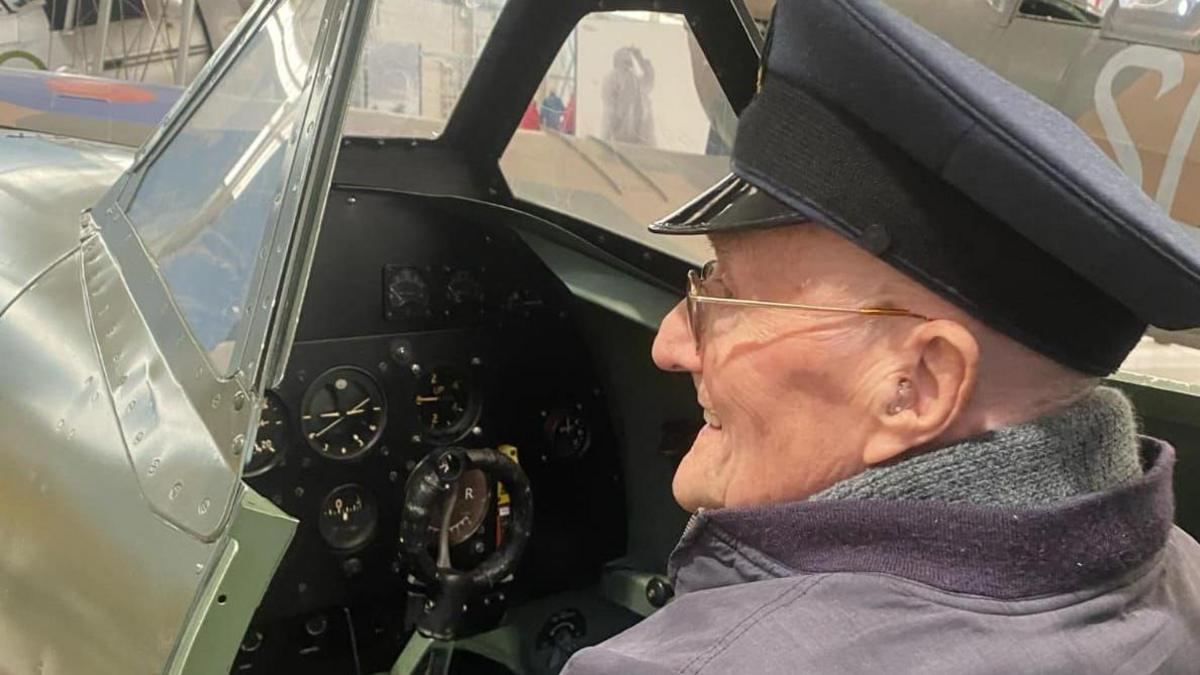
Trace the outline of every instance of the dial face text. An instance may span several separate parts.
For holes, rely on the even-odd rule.
[[[471,423],[471,387],[469,377],[455,368],[444,367],[432,369],[419,375],[414,401],[419,422],[429,436],[442,439],[453,438],[461,435]]]
[[[354,368],[339,368],[326,372],[314,382],[305,396],[300,423],[302,434],[311,447],[325,457],[341,460],[359,457],[371,449],[380,438],[386,417],[386,404],[383,394],[375,380],[364,371]]]
[[[251,477],[265,473],[278,464],[282,458],[286,442],[286,411],[278,396],[269,390],[262,399],[260,418],[250,457],[244,471],[245,477]]]
[[[461,544],[478,531],[490,510],[491,496],[487,476],[476,468],[464,473],[455,483],[449,499],[434,509],[429,530],[440,533],[442,526],[446,527],[449,545]]]
[[[318,529],[322,537],[329,546],[341,550],[355,549],[369,542],[375,531],[378,520],[378,509],[374,499],[366,489],[358,485],[352,484],[342,486],[334,490],[323,500],[318,517]]]

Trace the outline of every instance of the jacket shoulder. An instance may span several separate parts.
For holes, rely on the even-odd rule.
[[[852,573],[807,575],[728,586],[684,594],[642,623],[603,644],[577,653],[564,672],[573,675],[620,672],[635,675],[734,673],[771,674],[805,672],[1042,673],[1111,672],[1127,666],[1135,672],[1190,673],[1200,655],[1200,600],[1185,592],[1195,574],[1182,568],[1195,566],[1194,542],[1177,539],[1164,557],[1118,584],[1085,592],[1012,601],[949,593],[889,575]]]

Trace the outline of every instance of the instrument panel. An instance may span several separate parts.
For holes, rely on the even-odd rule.
[[[387,670],[411,628],[412,579],[397,542],[406,477],[432,449],[445,446],[505,448],[516,455],[531,483],[535,503],[533,535],[508,597],[534,597],[585,583],[624,548],[623,491],[613,436],[587,350],[571,317],[572,296],[509,227],[456,211],[450,200],[335,188],[331,193],[296,340],[284,379],[263,398],[257,439],[244,471],[247,483],[300,521],[297,533],[259,609],[235,667],[237,673],[289,663],[289,672],[331,672],[352,646],[365,671]],[[446,528],[446,562],[466,570],[491,554],[503,535],[503,495],[481,475],[467,474],[459,480],[449,512],[435,514],[436,529]]]

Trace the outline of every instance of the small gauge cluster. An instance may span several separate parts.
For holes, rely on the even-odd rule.
[[[383,291],[382,296],[383,316],[390,321],[400,321],[413,326],[443,325],[447,322],[463,325],[471,325],[486,317],[490,305],[487,282],[488,272],[486,266],[468,268],[417,266],[394,264],[386,264],[383,269]]]

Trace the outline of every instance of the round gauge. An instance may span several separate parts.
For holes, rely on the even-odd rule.
[[[453,273],[448,280],[446,288],[446,299],[452,307],[477,307],[484,304],[486,297],[483,287],[472,272],[467,270],[460,270]]]
[[[386,271],[386,314],[388,318],[395,318],[401,316],[412,316],[427,313],[429,304],[429,295],[427,286],[424,276],[420,270],[410,267],[389,267]]]
[[[278,464],[282,456],[286,441],[286,413],[282,402],[275,393],[267,391],[261,402],[260,418],[251,454],[244,469],[244,476],[251,477],[263,474]]]
[[[348,484],[336,488],[323,500],[317,522],[319,533],[328,545],[335,549],[344,550],[355,549],[367,543],[373,535],[378,521],[378,509],[374,499],[366,489],[356,484]]]
[[[458,369],[447,367],[433,368],[419,375],[416,388],[415,403],[419,422],[429,435],[440,438],[458,437],[471,423],[471,389],[468,377]]]
[[[490,509],[490,491],[487,476],[477,468],[466,472],[456,481],[450,497],[441,502],[433,511],[430,521],[430,532],[440,533],[443,526],[447,528],[449,545],[461,544],[477,532],[482,525]]]
[[[548,419],[546,425],[546,434],[553,456],[559,459],[571,459],[581,457],[590,448],[591,434],[586,418],[578,408],[576,409],[564,411],[551,415]]]
[[[315,381],[305,395],[301,415],[301,432],[311,447],[325,457],[341,460],[356,458],[367,452],[380,439],[386,416],[386,401],[377,383],[367,372],[355,368],[343,367],[326,372]]]

